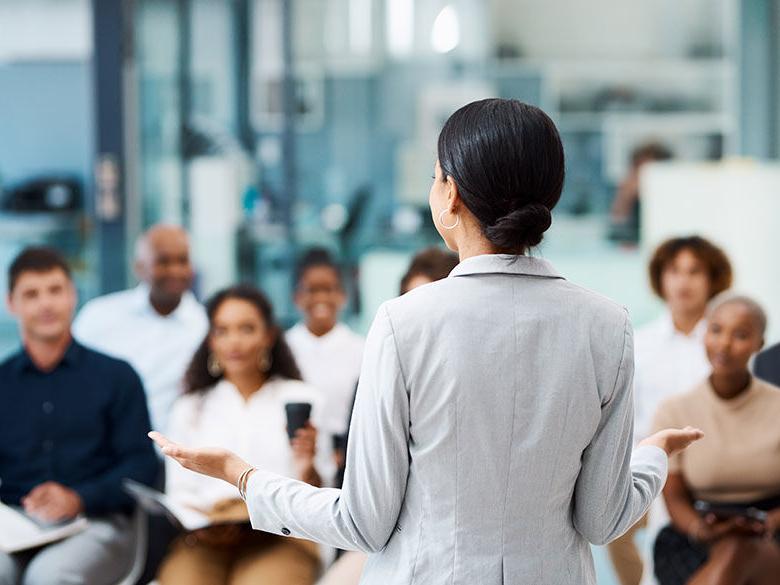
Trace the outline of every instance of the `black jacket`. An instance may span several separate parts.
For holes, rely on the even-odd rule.
[[[757,355],[754,363],[754,372],[755,376],[768,382],[776,386],[780,386],[780,342]]]

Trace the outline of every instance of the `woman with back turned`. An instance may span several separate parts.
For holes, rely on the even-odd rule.
[[[626,311],[607,299],[565,281],[547,262],[525,255],[542,240],[565,181],[563,148],[556,127],[542,110],[513,100],[489,99],[465,105],[448,119],[441,133],[429,205],[438,232],[462,261],[449,277],[389,301],[380,308],[368,336],[350,434],[345,480],[342,490],[323,490],[250,467],[233,454],[219,449],[192,449],[153,435],[165,452],[188,468],[237,484],[246,497],[254,528],[369,552],[363,584],[595,584],[595,573],[588,543],[606,543],[638,521],[665,484],[668,456],[701,436],[697,429],[665,430],[647,439],[632,453],[632,331]]]

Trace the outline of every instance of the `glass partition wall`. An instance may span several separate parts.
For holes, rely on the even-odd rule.
[[[287,323],[296,318],[290,295],[292,263],[301,249],[311,245],[325,245],[342,260],[351,297],[350,314],[365,321],[380,300],[396,293],[398,274],[411,252],[438,241],[426,206],[438,130],[448,114],[467,101],[495,95],[539,104],[555,118],[563,134],[568,160],[568,179],[549,243],[538,251],[575,272],[571,276],[608,293],[625,281],[624,267],[642,264],[636,242],[640,235],[609,239],[614,194],[629,172],[632,151],[650,142],[681,159],[715,159],[738,152],[735,4],[729,0],[649,3],[602,0],[586,5],[566,0],[537,3],[525,0],[234,0],[228,2],[136,0],[138,181],[144,203],[139,229],[156,221],[178,221],[192,230],[202,295],[236,280],[254,281],[267,291]],[[655,311],[638,267],[635,290],[627,295],[642,317]]]

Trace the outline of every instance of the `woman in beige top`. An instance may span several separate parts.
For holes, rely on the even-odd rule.
[[[706,438],[685,452],[669,458],[669,477],[663,494],[673,523],[660,533],[655,545],[655,571],[661,585],[691,584],[768,585],[780,582],[780,547],[776,538],[780,523],[780,389],[752,377],[748,368],[749,359],[762,347],[766,320],[763,310],[753,301],[744,297],[728,297],[716,302],[712,309],[704,342],[713,373],[706,380],[689,392],[666,400],[656,413],[655,428],[664,428],[683,420],[702,429]],[[764,521],[736,517],[726,518],[724,513],[702,515],[693,507],[696,501],[743,510],[753,507],[766,512]]]

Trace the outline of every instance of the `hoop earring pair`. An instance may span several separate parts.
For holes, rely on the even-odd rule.
[[[456,214],[456,220],[454,224],[450,226],[446,225],[443,220],[444,216],[449,210],[444,208],[439,215],[439,223],[444,229],[451,230],[457,227],[460,223],[460,217]]]
[[[207,359],[207,370],[212,377],[217,378],[223,374],[223,369],[215,354],[210,353]],[[273,362],[270,351],[266,350],[258,355],[257,365],[261,372],[268,372],[271,368]]]

